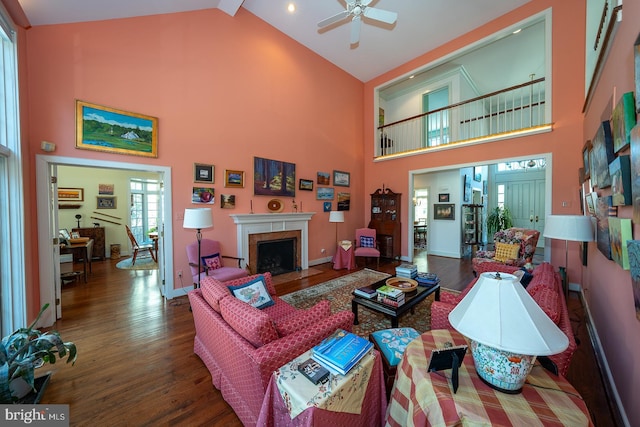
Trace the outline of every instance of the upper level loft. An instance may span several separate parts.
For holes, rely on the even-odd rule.
[[[550,12],[544,12],[526,21],[518,24],[460,51],[376,89],[377,110],[379,119],[376,124],[375,159],[380,160],[427,153],[432,151],[551,131],[551,91]]]

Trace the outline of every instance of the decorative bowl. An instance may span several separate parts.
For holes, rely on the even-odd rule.
[[[404,292],[410,292],[415,291],[418,285],[418,282],[412,279],[400,277],[393,277],[386,280],[386,285],[396,289],[398,289]]]

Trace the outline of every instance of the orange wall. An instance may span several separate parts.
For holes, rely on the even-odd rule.
[[[184,246],[196,239],[193,230],[183,230],[181,218],[184,209],[199,206],[190,203],[194,162],[214,164],[216,203],[213,207],[215,229],[203,231],[204,237],[222,240],[225,254],[236,255],[236,227],[228,214],[249,213],[251,199],[255,213],[265,212],[269,197],[252,195],[253,155],[296,163],[296,177],[315,180],[317,172],[347,171],[351,173],[351,188],[335,187],[352,194],[351,207],[339,229],[341,239],[353,238],[353,230],[362,225],[363,163],[361,143],[362,137],[363,84],[241,8],[234,18],[215,10],[75,24],[34,27],[26,31],[28,83],[29,132],[26,141],[31,152],[30,168],[34,167],[34,153],[46,154],[39,149],[42,139],[56,143],[58,156],[171,166],[173,179],[174,269],[189,272]],[[154,159],[75,149],[75,99],[158,117],[159,121],[159,157]],[[334,254],[335,230],[314,193],[297,190],[295,199],[305,212],[316,212],[310,223],[310,261]],[[223,184],[224,169],[244,170],[246,180],[244,189],[224,189]],[[235,194],[237,206],[234,210],[220,209],[219,194]],[[35,201],[33,197],[27,228],[36,229]],[[28,194],[35,194],[35,182],[28,182]],[[285,198],[285,211],[291,212],[291,199]],[[32,256],[37,259],[37,247],[31,247]],[[37,273],[30,287],[37,287]]]
[[[408,193],[410,183],[407,171],[435,167],[470,163],[485,164],[493,159],[531,155],[549,152],[553,155],[552,214],[580,214],[578,170],[582,165],[581,151],[586,139],[584,135],[593,136],[601,117],[608,117],[613,89],[616,85],[618,95],[634,89],[633,45],[638,33],[639,4],[631,2],[624,3],[624,18],[590,109],[585,116],[582,112],[584,101],[584,63],[585,3],[577,0],[565,2],[534,0],[526,5],[435,50],[413,60],[365,84],[364,124],[365,128],[364,159],[373,159],[374,127],[375,122],[373,90],[376,86],[410,72],[497,31],[553,6],[552,70],[553,74],[553,132],[521,138],[377,163],[365,161],[365,191],[369,192],[380,186],[382,176],[386,186],[398,192]],[[582,268],[577,245],[569,245],[569,274],[572,282],[581,282],[585,288],[585,297],[625,411],[631,425],[640,425],[640,407],[631,400],[635,398],[633,387],[640,383],[640,323],[636,320],[629,272],[603,257],[593,242],[589,244],[588,267]],[[557,266],[565,265],[563,241],[553,241],[551,263]],[[619,217],[632,217],[631,207],[620,209]],[[404,210],[402,224],[408,224],[408,213]],[[610,195],[610,189],[598,190],[599,195]],[[365,218],[371,206],[365,198]],[[636,225],[635,238],[640,235]],[[402,233],[406,236],[406,225]]]

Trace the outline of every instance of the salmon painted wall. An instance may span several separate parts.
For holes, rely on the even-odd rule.
[[[253,156],[296,163],[296,177],[315,180],[317,172],[347,171],[351,173],[351,188],[336,187],[352,194],[351,208],[340,228],[339,239],[352,239],[356,228],[362,225],[363,164],[362,139],[363,84],[351,76],[241,8],[235,17],[213,10],[74,24],[32,27],[26,33],[28,90],[28,137],[24,142],[30,149],[30,168],[34,169],[34,155],[40,153],[40,141],[45,140],[57,143],[56,156],[113,161],[171,166],[173,179],[174,262],[175,270],[189,271],[184,247],[195,240],[195,232],[181,228],[184,209],[201,206],[191,204],[194,162],[214,164],[216,203],[213,207],[214,229],[203,231],[203,237],[222,240],[225,254],[236,255],[236,228],[229,213],[249,213],[251,199],[255,213],[267,212],[268,196],[253,196]],[[159,156],[153,159],[75,149],[75,99],[157,117],[159,121]],[[295,199],[305,212],[316,212],[310,223],[309,260],[318,260],[334,254],[335,230],[315,193],[297,190]],[[245,189],[224,189],[223,183],[224,169],[245,170]],[[236,194],[236,206],[233,210],[220,208],[220,194]],[[36,229],[35,197],[32,197],[27,228]],[[291,212],[291,198],[283,198],[286,211]],[[29,182],[27,194],[35,194],[35,182]],[[30,287],[37,287],[38,277],[34,277]],[[37,257],[37,247],[31,247],[32,256]]]
[[[630,273],[622,269],[616,262],[606,259],[597,248],[596,244],[592,242],[589,246],[588,261],[584,279],[585,295],[589,302],[590,313],[596,326],[598,335],[605,353],[630,425],[640,425],[640,407],[637,403],[637,392],[640,381],[640,321],[636,318]],[[634,52],[633,47],[640,32],[640,2],[625,1],[623,5],[622,21],[619,26],[593,96],[585,115],[584,126],[584,135],[590,136],[594,135],[601,121],[610,119],[613,103],[617,102],[623,93],[635,91],[635,78],[639,78],[634,71]],[[618,207],[618,218],[633,218],[633,210],[631,206]],[[640,239],[640,223],[632,224],[634,239]],[[601,196],[611,195],[611,188],[599,189],[593,189]],[[629,154],[628,148],[619,154]]]
[[[618,94],[633,90],[633,44],[638,34],[637,25],[640,5],[625,5],[624,18],[592,104],[585,118],[582,112],[584,101],[584,64],[585,4],[581,1],[556,2],[545,0],[534,0],[526,5],[435,50],[413,60],[365,84],[365,128],[364,159],[373,159],[374,128],[375,122],[373,91],[375,87],[423,66],[506,27],[552,7],[552,21],[553,131],[548,133],[382,162],[365,162],[365,191],[369,192],[380,186],[380,176],[384,176],[384,185],[398,192],[408,194],[410,182],[407,171],[470,163],[485,164],[494,159],[552,153],[552,214],[580,214],[578,170],[582,165],[581,150],[587,138],[583,135],[593,135],[600,118],[611,101],[613,87],[618,86]],[[632,404],[634,385],[640,384],[640,323],[636,321],[629,273],[600,255],[595,243],[589,243],[588,267],[582,268],[577,245],[569,245],[569,273],[572,282],[582,283],[585,288],[585,298],[605,354],[626,415],[632,425],[640,425],[640,407]],[[564,266],[564,242],[552,241],[551,263],[556,266]],[[623,208],[620,216],[631,217],[631,208]],[[402,222],[408,224],[408,212],[404,208]],[[368,214],[370,205],[365,198],[365,218]],[[406,237],[406,225],[402,233]]]

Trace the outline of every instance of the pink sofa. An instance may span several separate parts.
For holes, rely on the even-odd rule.
[[[260,310],[236,298],[230,292],[227,286],[239,286],[262,275],[255,275],[222,283],[211,277],[203,277],[200,289],[191,290],[188,294],[193,314],[195,326],[194,352],[200,357],[210,372],[214,386],[220,390],[225,401],[231,405],[243,424],[247,426],[256,425],[267,386],[273,371],[312,347],[339,328],[351,331],[353,322],[353,312],[345,311],[331,314],[329,301],[322,301],[307,310],[296,309],[277,297],[270,273],[264,273],[264,282],[274,304]]]
[[[560,276],[549,263],[542,263],[533,270],[533,277],[527,287],[527,291],[542,309],[567,336],[569,340],[569,347],[561,353],[549,357],[556,365],[560,374],[566,376],[571,359],[577,347],[569,316],[567,305],[565,300]],[[433,301],[431,308],[431,329],[447,329],[452,328],[447,317],[451,311],[471,289],[478,279],[474,278],[459,295],[441,290],[440,301]],[[520,268],[499,263],[484,262],[476,266],[478,276],[485,272],[497,272],[512,273]]]

